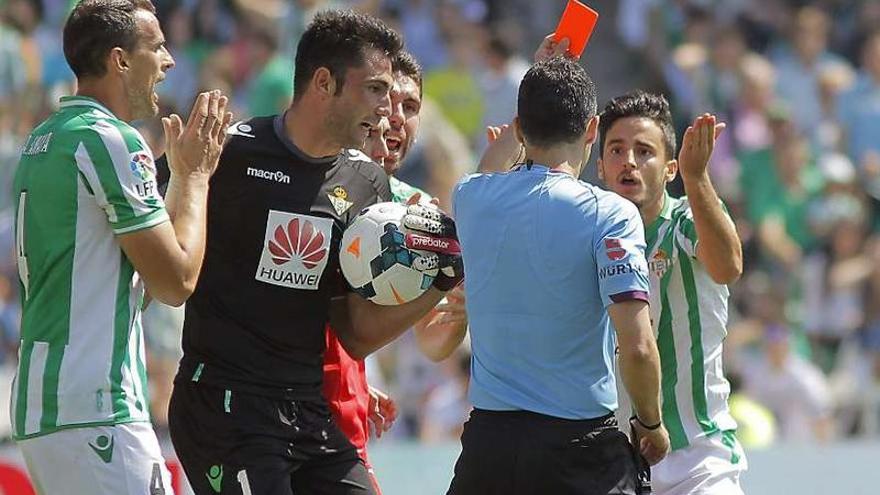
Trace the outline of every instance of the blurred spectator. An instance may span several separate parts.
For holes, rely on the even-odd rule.
[[[17,292],[13,286],[14,282],[4,274],[0,274],[0,366],[11,364],[17,364],[13,357],[17,354],[20,332],[20,307]]]
[[[870,155],[880,153],[880,101],[880,30],[866,39],[862,49],[862,65],[855,85],[841,95],[838,106],[839,118],[845,137],[845,149],[859,167],[864,177],[872,183],[872,188],[880,188],[880,170],[872,166]]]
[[[681,118],[691,122],[697,115],[707,112],[719,114],[724,118],[739,93],[739,83],[738,70],[742,59],[747,52],[742,34],[736,26],[717,27],[708,38],[712,41],[708,44],[689,43],[680,45],[672,54],[672,66],[668,72],[670,89],[677,103],[678,112],[682,113]]]
[[[779,94],[788,104],[792,112],[792,120],[811,141],[817,138],[818,126],[822,118],[821,101],[819,87],[819,75],[822,69],[829,64],[846,64],[845,60],[827,50],[829,33],[831,25],[828,15],[818,7],[806,6],[797,11],[794,24],[789,35],[789,44],[777,47],[777,52],[774,59],[778,74],[777,87]]]
[[[794,130],[790,121],[783,115],[777,115],[773,124],[773,143],[771,148],[742,154],[740,160],[742,166],[740,180],[749,219],[755,227],[760,245],[768,259],[791,275],[798,272],[804,254],[815,246],[816,240],[808,227],[806,211],[808,203],[821,191],[822,179],[812,160],[808,142]]]
[[[13,99],[13,97],[24,90],[26,84],[26,80],[24,71],[19,70],[24,64],[22,57],[21,46],[21,36],[7,24],[0,24],[0,101],[8,105]],[[9,108],[3,108],[3,114],[8,115]]]
[[[742,34],[735,25],[718,27],[710,36],[710,45],[702,45],[695,43],[681,44],[672,54],[672,64],[667,70],[667,82],[674,97],[677,118],[688,123],[698,115],[707,112],[715,113],[721,122],[730,122],[735,105],[741,93],[740,65],[747,52]],[[734,136],[724,132],[717,141],[709,170],[720,193],[725,196],[735,195],[738,171],[734,156]]]
[[[389,433],[398,437],[418,438],[421,430],[422,413],[428,393],[443,382],[443,376],[440,365],[432,362],[419,351],[415,337],[412,332],[407,332],[393,343],[378,353],[378,357],[389,386],[389,395],[396,401],[398,408],[398,417]]]
[[[248,8],[273,18],[280,19],[279,42],[279,47],[283,57],[292,65],[296,54],[297,42],[315,15],[320,11],[326,9],[350,8],[352,2],[341,0],[237,0],[243,8]]]
[[[248,116],[263,116],[277,114],[281,112],[290,104],[293,93],[293,61],[284,58],[278,51],[278,39],[271,26],[263,26],[255,21],[247,30],[248,45],[252,76],[246,90]]]
[[[830,155],[820,164],[826,181],[826,186],[822,196],[814,201],[807,211],[813,232],[820,238],[827,239],[824,248],[812,254],[805,260],[803,268],[804,306],[804,328],[810,338],[813,350],[813,359],[825,373],[831,373],[835,367],[838,350],[845,341],[851,340],[865,322],[866,294],[872,270],[872,262],[865,250],[868,232],[867,215],[861,198],[853,194],[853,185],[856,178],[855,169],[846,157]]]
[[[776,74],[772,64],[764,57],[756,54],[750,54],[743,57],[739,64],[740,92],[737,99],[732,106],[732,127],[730,131],[735,141],[735,147],[741,152],[747,153],[770,147],[772,140],[772,134],[769,118],[770,111],[775,98]]]
[[[491,125],[498,125],[512,122],[515,112],[517,101],[519,84],[530,65],[523,57],[517,55],[507,39],[494,33],[489,38],[483,51],[483,68],[479,76],[479,84],[485,108],[482,119],[481,129]],[[478,131],[480,148],[486,144],[484,133]]]
[[[777,439],[777,432],[776,421],[771,411],[741,391],[741,380],[737,374],[727,374],[731,387],[731,393],[728,401],[731,415],[737,423],[736,433],[737,438],[746,450],[766,448],[772,445]]]
[[[448,65],[448,55],[446,43],[440,31],[440,27],[436,21],[437,17],[438,2],[431,0],[414,0],[390,2],[399,14],[400,28],[406,42],[408,50],[414,55],[426,72]]]
[[[753,397],[773,412],[779,425],[780,440],[788,442],[803,442],[826,441],[833,435],[831,419],[832,404],[828,385],[820,370],[811,363],[793,352],[790,346],[788,329],[782,325],[768,325],[764,327],[763,359],[744,368],[743,375],[746,391]]]
[[[853,84],[855,80],[855,71],[847,64],[836,64],[832,63],[825,66],[819,73],[818,80],[821,114],[821,118],[816,127],[816,134],[815,145],[819,153],[835,152],[843,147],[843,131],[838,118],[839,114],[838,103],[841,94],[847,91]]]
[[[165,81],[157,89],[160,97],[171,102],[174,112],[183,114],[190,109],[199,86],[199,73],[198,66],[189,49],[194,41],[194,23],[192,9],[179,2],[167,12],[160,12],[161,17],[160,23],[163,27],[166,37],[166,44],[175,61],[175,67],[167,73]]]
[[[470,373],[470,351],[460,347],[456,352],[442,363],[444,378],[444,382],[435,388],[428,394],[422,418],[419,438],[426,442],[431,442],[455,440],[460,438],[464,424],[472,407],[467,396],[467,390]]]
[[[424,94],[436,102],[445,116],[471,143],[482,130],[481,126],[485,105],[473,69],[477,65],[476,54],[473,47],[482,45],[479,29],[463,25],[458,30],[457,35],[450,40],[450,64],[426,71],[424,81]],[[450,6],[448,16],[459,16]],[[465,22],[462,17],[459,22]]]

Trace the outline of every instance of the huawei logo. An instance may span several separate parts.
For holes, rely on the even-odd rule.
[[[268,248],[272,256],[272,261],[277,265],[282,265],[292,260],[295,254],[300,259],[304,267],[311,270],[315,268],[326,257],[328,249],[323,246],[325,240],[324,235],[321,231],[315,229],[311,221],[305,220],[301,222],[299,218],[295,218],[287,224],[286,230],[283,225],[277,226],[274,232],[274,238],[269,241]]]

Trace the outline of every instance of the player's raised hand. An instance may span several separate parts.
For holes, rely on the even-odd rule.
[[[549,33],[542,41],[534,55],[534,62],[537,63],[559,55],[563,55],[576,61],[579,57],[574,57],[568,50],[571,41],[567,38],[564,38],[557,43],[554,39],[555,33]]]
[[[166,150],[169,166],[174,174],[214,174],[226,136],[226,131],[232,120],[232,113],[227,111],[229,100],[219,90],[199,94],[185,125],[177,113],[162,119],[166,140]]]
[[[491,126],[487,127],[487,136],[489,143],[479,162],[478,171],[482,173],[501,172],[507,171],[510,167],[516,163],[522,152],[522,145],[516,138],[513,125],[508,124],[500,126]]]
[[[716,116],[708,113],[696,118],[692,126],[688,127],[684,135],[678,159],[679,170],[683,179],[700,178],[706,173],[709,161],[714,150],[715,142],[726,127],[725,123],[716,123]]]
[[[376,438],[379,438],[390,429],[396,419],[398,413],[395,401],[382,391],[369,385],[368,419],[373,425]]]

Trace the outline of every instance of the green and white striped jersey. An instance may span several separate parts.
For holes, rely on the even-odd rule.
[[[696,258],[697,233],[691,209],[686,197],[675,199],[667,194],[660,215],[646,230],[646,252],[649,265],[651,317],[661,359],[662,379],[662,412],[673,450],[684,448],[701,437],[722,434],[722,442],[731,448],[733,463],[738,461],[735,435],[736,424],[729,412],[727,401],[731,389],[722,372],[722,343],[726,336],[729,292],[727,286],[715,283]]]
[[[23,148],[14,184],[17,205],[16,241],[23,310],[19,367],[13,386],[11,413],[14,439],[22,439],[72,427],[114,424],[149,420],[141,310],[144,292],[143,284],[114,236],[161,224],[169,219],[158,193],[152,154],[140,134],[96,101],[85,97],[62,97],[59,110],[34,129]]]
[[[391,201],[397,203],[404,204],[408,201],[410,197],[417,193],[421,194],[419,201],[421,203],[429,203],[433,198],[421,189],[410,185],[400,180],[393,176],[389,176],[389,181],[392,197]]]

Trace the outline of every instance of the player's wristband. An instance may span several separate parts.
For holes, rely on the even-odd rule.
[[[633,415],[631,419],[634,419],[640,426],[646,430],[651,431],[659,429],[662,425],[662,421],[660,421],[653,425],[648,425],[641,421],[639,417],[637,415]]]

